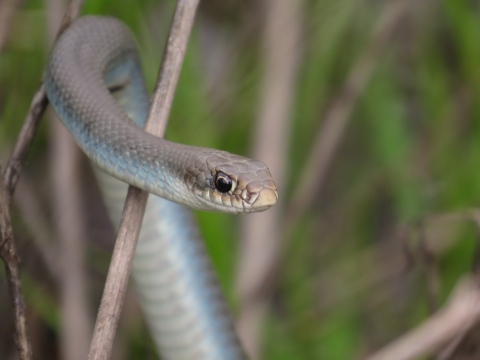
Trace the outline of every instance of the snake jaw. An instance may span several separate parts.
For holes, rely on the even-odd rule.
[[[262,189],[254,203],[256,207],[256,208],[261,209],[265,208],[265,210],[269,208],[275,204],[277,202],[278,198],[278,193],[272,189],[266,187],[266,188]]]
[[[266,210],[272,206],[277,202],[278,198],[278,193],[275,185],[272,181],[268,181],[256,182],[248,184],[246,189],[243,190],[241,196],[244,201],[252,207],[256,211],[262,211]]]

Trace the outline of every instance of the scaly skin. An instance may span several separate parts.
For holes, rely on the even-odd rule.
[[[198,209],[236,213],[245,213],[265,210],[277,201],[277,191],[268,169],[263,163],[221,151],[181,145],[157,138],[142,131],[149,103],[134,41],[125,26],[111,18],[85,17],[78,20],[65,32],[52,53],[45,75],[45,85],[50,102],[79,145],[95,164],[114,177],[165,198]],[[155,342],[163,359],[178,360],[241,360],[246,358],[237,338],[231,318],[192,216],[186,208],[155,196],[150,196],[133,264],[132,275],[136,283],[143,311]],[[126,191],[126,185],[102,172],[99,181],[113,222],[118,225]],[[217,191],[214,184],[217,171],[227,174],[235,186],[227,193]]]
[[[45,74],[45,85],[48,96],[55,110],[78,144],[92,161],[108,173],[121,180],[164,198],[196,209],[237,213],[246,213],[266,210],[277,201],[277,191],[267,166],[261,162],[222,151],[173,143],[146,133],[128,117],[124,110],[120,108],[107,88],[125,84],[134,90],[127,90],[140,102],[145,102],[146,93],[135,43],[126,27],[114,19],[101,19],[94,17],[84,17],[71,26],[62,37],[52,52]],[[227,193],[220,193],[215,186],[215,176],[220,170],[233,180],[235,186]]]

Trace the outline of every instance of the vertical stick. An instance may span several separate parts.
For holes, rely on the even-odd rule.
[[[96,323],[88,360],[107,360],[110,356],[112,345],[127,287],[129,276],[142,221],[149,194],[130,185],[128,192],[116,242]],[[149,114],[145,130],[159,137],[163,137],[180,72],[199,0],[178,0],[176,6],[170,31],[154,93],[151,101]]]
[[[9,207],[13,193],[41,118],[48,103],[43,83],[32,100],[29,111],[25,120],[4,174],[0,179],[0,256],[5,264],[7,279],[14,310],[15,326],[15,331],[14,336],[20,359],[25,360],[32,359],[33,355],[29,338],[25,313],[25,302],[21,286],[19,268],[18,266],[19,258],[16,252],[10,218]],[[65,13],[60,31],[57,35],[57,39],[62,33],[78,15],[83,4],[83,0],[71,0]]]
[[[19,268],[18,266],[19,258],[16,252],[9,211],[8,194],[3,178],[0,175],[0,257],[4,262],[10,294],[14,310],[15,328],[14,338],[20,360],[29,360],[33,359],[31,344],[29,339],[25,312],[26,310],[25,302],[21,286]]]
[[[44,112],[48,104],[48,100],[43,81],[33,98],[26,118],[23,125],[4,174],[4,180],[7,191],[7,202],[10,203],[10,198],[13,193],[18,180],[29,150],[33,141],[34,136]],[[57,34],[56,38],[57,40],[75,18],[77,18],[83,5],[84,0],[71,0],[63,17],[61,26]]]
[[[260,159],[268,164],[280,194],[282,193],[287,162],[288,136],[291,120],[291,109],[295,91],[295,84],[297,76],[302,21],[301,16],[302,1],[280,0],[263,0],[266,12],[263,37],[263,59],[265,63],[265,70],[262,81],[262,99],[256,131],[253,158]],[[238,332],[242,343],[252,358],[258,358],[260,351],[260,332],[268,302],[268,296],[264,296],[263,290],[270,272],[281,253],[282,241],[282,233],[278,224],[282,224],[282,209],[281,203],[265,212],[249,216],[242,221],[243,236],[239,262],[236,289],[241,302],[241,310],[238,322]]]

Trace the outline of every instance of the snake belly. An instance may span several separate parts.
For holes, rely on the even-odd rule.
[[[148,109],[149,101],[135,43],[127,28],[116,19],[90,16],[79,18],[65,33],[56,45],[50,57],[45,74],[45,86],[48,97],[57,114],[87,156],[109,175],[100,171],[99,181],[113,222],[118,225],[126,193],[126,182],[159,196],[150,196],[138,243],[132,271],[144,315],[162,359],[231,360],[246,358],[235,333],[233,323],[191,213],[184,205],[198,209],[236,213],[245,213],[266,210],[277,201],[277,191],[268,169],[263,163],[217,150],[193,147],[169,142],[142,131]],[[229,178],[231,188],[218,190],[215,182],[219,175]]]
[[[181,360],[238,360],[246,358],[235,332],[230,314],[209,260],[191,212],[185,207],[155,196],[150,196],[148,201],[132,267],[132,274],[145,320],[162,359]],[[119,224],[128,185],[98,170],[97,176],[109,214],[115,225]]]

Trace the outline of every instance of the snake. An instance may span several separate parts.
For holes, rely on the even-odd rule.
[[[265,211],[276,203],[278,196],[277,189],[267,166],[262,162],[219,150],[175,143],[143,131],[148,113],[149,98],[135,40],[126,25],[113,17],[85,16],[76,20],[62,35],[51,52],[44,75],[46,93],[53,108],[78,145],[99,170],[99,182],[113,223],[118,225],[128,183],[154,195],[149,198],[132,267],[132,274],[145,320],[162,359],[228,360],[247,359],[235,332],[233,320],[209,259],[191,209],[241,214]]]

